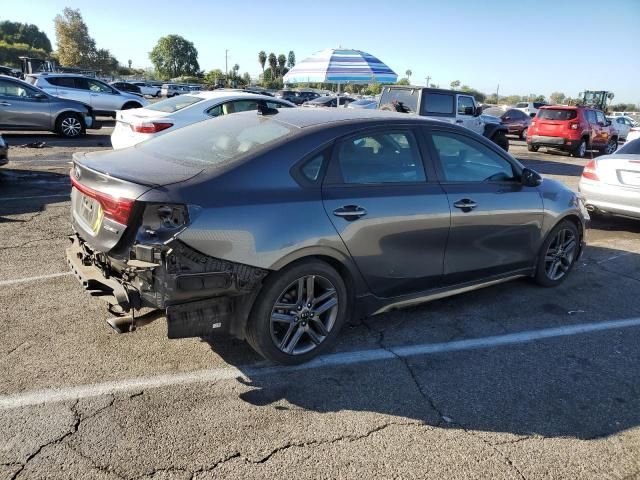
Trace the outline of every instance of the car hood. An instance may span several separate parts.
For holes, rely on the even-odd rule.
[[[74,162],[111,177],[150,187],[159,187],[188,180],[203,172],[204,168],[184,164],[154,156],[139,149],[133,147],[110,151],[79,153],[73,155]]]
[[[144,105],[148,105],[149,103],[142,95],[138,94],[134,94],[127,92],[120,92],[120,96],[121,95],[125,98],[131,99],[135,100]]]

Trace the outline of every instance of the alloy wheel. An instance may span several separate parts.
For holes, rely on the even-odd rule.
[[[545,256],[545,271],[548,278],[553,281],[557,281],[566,275],[575,259],[577,240],[574,232],[569,229],[565,228],[558,231],[550,243]]]
[[[70,137],[74,137],[80,134],[82,129],[82,126],[79,120],[75,117],[67,117],[62,120],[61,125],[61,129],[64,135]]]
[[[578,151],[578,155],[581,159],[586,153],[586,142],[582,141],[579,146]]]
[[[605,153],[609,155],[615,152],[617,148],[617,141],[614,139],[613,139],[609,141],[606,148]]]
[[[316,275],[306,275],[293,282],[281,293],[272,309],[270,321],[271,338],[278,349],[289,355],[300,355],[311,351],[318,347],[329,335],[335,324],[338,313],[338,294],[334,285],[326,278]]]

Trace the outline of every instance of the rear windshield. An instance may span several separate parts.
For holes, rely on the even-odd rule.
[[[383,91],[380,102],[380,106],[392,104],[400,111],[404,111],[406,113],[413,113],[417,112],[418,106],[419,90],[415,89],[395,89],[385,88]]]
[[[616,154],[629,154],[640,155],[640,138],[627,143],[617,151]]]
[[[562,121],[575,119],[577,116],[577,111],[569,109],[561,109],[546,108],[539,110],[537,115],[539,119],[552,120],[557,120]]]
[[[524,108],[528,107],[529,104],[525,102],[523,103],[517,103],[515,106],[515,108]]]
[[[167,113],[172,113],[187,107],[203,100],[202,98],[194,96],[188,95],[182,95],[170,98],[145,107],[150,110],[159,111]]]
[[[219,117],[197,123],[151,139],[134,146],[146,153],[168,159],[174,163],[189,166],[218,166],[255,152],[293,133],[298,129],[292,126],[286,125],[270,118],[258,115],[254,111]]]

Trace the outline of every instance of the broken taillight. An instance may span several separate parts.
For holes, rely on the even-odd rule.
[[[590,160],[586,165],[583,170],[582,177],[595,181],[599,181],[600,180],[596,172],[596,170],[597,164],[595,160]]]
[[[126,198],[115,198],[109,195],[90,188],[80,183],[72,176],[71,179],[72,186],[82,193],[86,196],[94,199],[99,203],[102,208],[104,216],[122,225],[127,225],[128,220],[132,210],[135,200]]]

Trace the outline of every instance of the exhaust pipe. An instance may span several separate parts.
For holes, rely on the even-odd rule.
[[[132,332],[136,330],[138,326],[143,326],[148,324],[164,315],[164,310],[159,309],[157,310],[153,310],[141,316],[137,317],[133,314],[129,315],[112,317],[106,320],[109,325],[119,334]]]

